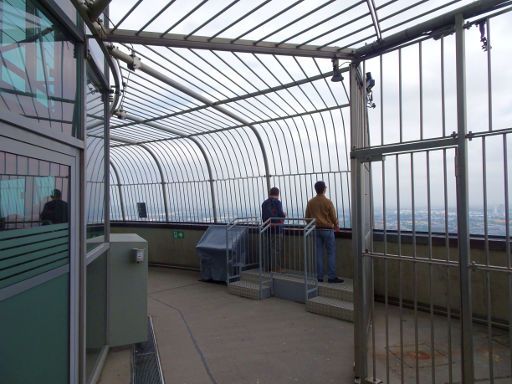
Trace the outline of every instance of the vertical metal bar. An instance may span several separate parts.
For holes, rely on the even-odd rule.
[[[352,191],[352,227],[355,234],[352,238],[352,246],[354,258],[354,357],[355,361],[354,374],[356,378],[363,379],[367,377],[367,357],[366,352],[367,340],[364,311],[363,284],[363,269],[362,256],[363,246],[361,228],[362,215],[361,176],[361,165],[358,159],[352,159],[351,169]],[[362,147],[363,129],[364,128],[360,119],[360,110],[362,101],[361,86],[362,86],[358,80],[358,65],[353,63],[350,67],[350,101],[351,123],[351,148],[356,149]]]
[[[484,219],[484,242],[485,262],[488,267],[490,264],[489,243],[488,232],[488,219],[487,208],[488,210],[487,201],[488,196],[487,193],[487,173],[486,150],[486,137],[482,136],[482,161],[483,203],[484,211],[483,215]],[[491,286],[490,271],[485,271],[485,282],[487,298],[486,302],[487,316],[487,326],[488,348],[489,352],[488,356],[489,372],[489,376],[491,384],[494,383],[493,351],[492,332],[492,319],[491,312],[492,314],[491,301]]]
[[[440,42],[441,65],[441,101],[442,123],[442,134],[444,138],[446,135],[446,123],[445,94],[445,73],[444,66],[445,62],[444,53],[444,37],[441,37]],[[450,369],[451,371],[451,367],[450,365]]]
[[[487,310],[488,335],[489,363],[489,371],[490,383],[494,384],[494,354],[492,334],[492,303],[491,280],[491,272],[486,270],[486,276]],[[487,198],[487,177],[486,146],[485,135],[482,138],[482,156],[483,178],[484,219],[484,233],[486,265],[489,266],[490,262],[488,232]],[[487,42],[488,46],[487,53],[487,70],[488,92],[488,130],[493,131],[492,84],[491,39],[490,22],[488,18],[486,22],[487,34]]]
[[[86,215],[85,207],[86,193],[86,147],[77,153],[74,163],[75,177],[71,168],[69,174],[69,195],[71,200],[70,225],[69,229],[72,234],[70,238],[70,284],[69,288],[70,302],[70,319],[69,323],[70,351],[70,381],[85,381],[86,375],[86,337],[87,277],[86,254],[86,223],[84,219]],[[85,139],[86,83],[85,46],[81,44],[76,46],[77,58],[79,65],[78,75],[77,96],[79,123],[77,127],[80,139]],[[78,367],[75,366],[76,361],[72,356],[78,356]],[[78,319],[73,322],[73,311]],[[45,85],[48,86],[45,72]],[[74,267],[73,259],[78,261]],[[75,342],[76,346],[72,347]],[[74,307],[78,304],[78,308]]]
[[[418,321],[417,276],[417,263],[413,261],[413,295],[414,317],[414,326],[415,360],[415,365],[416,383],[419,383],[419,353],[418,330]],[[411,213],[412,231],[412,248],[413,246],[412,255],[415,260],[417,257],[416,236],[415,213],[415,189],[414,166],[414,153],[410,153],[410,161],[411,193],[411,205],[412,209]]]
[[[423,130],[423,76],[423,69],[422,56],[423,58],[422,49],[422,43],[421,41],[417,44],[419,44],[419,92],[420,114],[420,139],[423,140],[424,133]]]
[[[386,258],[384,261],[384,285],[385,293],[384,291],[385,299],[385,340],[386,362],[386,383],[390,383],[389,356],[389,315],[388,311],[389,309],[388,294],[389,296],[388,287],[388,261]],[[386,186],[385,157],[382,164],[382,185],[383,207],[383,224],[384,246],[384,254],[388,255],[387,254],[387,220],[386,216],[387,212],[386,205]]]
[[[307,245],[305,227],[303,226],[302,230],[303,244],[304,272],[304,276],[305,296],[305,303],[309,302],[308,301],[309,280],[308,277],[308,268],[307,251],[306,253]]]
[[[263,258],[262,257],[262,225],[264,225],[264,223],[259,222],[261,223],[257,226],[258,244],[258,273],[259,299],[263,299],[262,290],[263,290],[262,277],[262,271],[263,267],[262,262]]]
[[[449,233],[448,226],[448,197],[447,174],[447,150],[443,148],[443,181],[444,203],[444,232],[445,244],[446,260],[450,261]],[[447,310],[448,332],[448,377],[449,383],[453,383],[452,352],[452,335],[451,312],[451,289],[447,289]],[[444,62],[444,37],[442,37],[440,46],[441,54],[441,80],[442,126],[442,132],[443,136],[446,136],[446,125],[445,102]],[[447,284],[450,284],[451,280],[451,269],[446,267],[447,279]]]
[[[488,92],[488,111],[489,125],[488,130],[491,131],[493,130],[493,120],[492,116],[493,112],[492,103],[493,103],[492,94],[492,64],[491,57],[492,51],[491,38],[490,19],[487,19],[486,23],[487,35],[487,70]]]
[[[456,31],[456,69],[457,91],[457,133],[456,174],[457,204],[458,239],[460,270],[461,315],[462,335],[461,346],[462,382],[469,384],[474,382],[474,360],[473,350],[471,284],[469,231],[469,217],[467,159],[467,149],[466,134],[467,128],[465,62],[464,21],[463,16],[459,14],[455,17]]]
[[[399,259],[398,263],[399,265],[399,320],[400,318],[399,325],[400,351],[400,382],[403,384],[404,382],[404,345],[403,322],[403,300],[402,277],[402,263]],[[401,210],[400,201],[400,186],[399,163],[399,155],[396,153],[395,158],[396,189],[396,199],[397,221],[397,229],[398,251],[398,255],[401,256],[402,255],[401,246],[401,221],[400,208]],[[401,115],[400,117],[400,123],[401,121]]]
[[[503,134],[503,152],[504,164],[503,168],[504,176],[505,209],[505,226],[507,265],[509,271],[512,267],[511,244],[510,241],[510,215],[509,211],[510,207],[509,198],[509,187],[508,164],[508,151],[507,138],[506,134]],[[509,313],[509,349],[512,345],[512,274],[508,272],[508,295],[509,301],[508,305]],[[510,368],[512,371],[512,354],[509,354],[510,362]]]
[[[372,335],[371,333],[372,341],[372,373],[374,381],[376,380],[377,376],[376,353],[376,343],[375,320],[375,304],[374,283],[375,279],[374,272],[374,265],[375,261],[372,259],[370,259],[371,263],[371,284],[370,288],[371,296],[371,325]],[[370,220],[372,231],[371,235],[373,238],[374,219],[373,212],[374,214],[373,193],[373,181],[372,164],[371,162],[368,164],[369,168],[369,179],[370,207],[371,220]],[[373,252],[373,241],[371,249]]]
[[[431,383],[434,384],[436,379],[435,372],[435,336],[434,313],[433,293],[432,264],[428,263],[429,281],[429,292],[430,314],[430,324],[431,328],[430,339],[431,369]],[[432,208],[431,199],[430,166],[430,151],[426,151],[427,193],[427,203],[428,243],[428,256],[431,261],[432,259],[432,225],[431,212]]]
[[[229,243],[229,239],[230,223],[229,221],[226,225],[226,248],[225,246],[226,252],[226,284],[229,285],[230,283],[231,270],[230,269],[230,262]]]
[[[402,50],[400,47],[398,50],[398,55],[399,61],[398,65],[399,77],[399,130],[400,144],[403,140],[403,113],[402,96],[403,98],[402,91]]]
[[[383,55],[379,55],[380,76],[380,88],[381,92],[380,99],[380,122],[381,134],[380,132],[381,140],[381,146],[384,145],[384,101],[383,103],[384,98],[383,67]]]

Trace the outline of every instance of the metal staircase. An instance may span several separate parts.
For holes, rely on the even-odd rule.
[[[336,318],[342,320],[353,322],[353,283],[351,279],[345,279],[344,283],[338,284],[318,283],[318,295],[304,300],[304,281],[303,276],[291,273],[273,273],[270,280],[270,273],[262,273],[262,277],[266,280],[260,295],[259,274],[258,268],[244,271],[240,275],[240,280],[229,285],[228,288],[229,293],[243,297],[254,299],[265,299],[271,296],[275,296],[284,299],[305,303],[307,311],[321,315]]]

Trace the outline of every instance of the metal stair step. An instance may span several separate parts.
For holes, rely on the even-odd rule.
[[[246,270],[241,272],[240,275],[240,279],[244,281],[258,282],[260,277],[258,269],[249,269],[251,270]],[[267,272],[263,272],[261,276],[262,276],[262,278],[267,280],[270,279],[270,274]]]
[[[235,295],[252,299],[259,300],[267,298],[271,296],[271,289],[269,285],[263,284],[260,297],[260,287],[258,283],[251,281],[241,280],[228,284],[228,292]]]
[[[353,303],[328,297],[318,296],[310,299],[306,302],[306,310],[310,312],[339,319],[348,321],[353,322],[353,316],[354,308]]]
[[[331,284],[325,282],[323,283],[318,283],[318,296],[326,297],[340,300],[348,302],[353,302],[353,283],[352,279],[343,278],[345,282],[341,283]]]

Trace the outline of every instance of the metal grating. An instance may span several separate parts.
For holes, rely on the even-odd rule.
[[[148,325],[148,334],[147,341],[142,343],[135,343],[133,350],[133,384],[163,384],[165,383],[162,372],[158,352],[155,336],[153,330],[153,324],[150,316],[149,318]]]

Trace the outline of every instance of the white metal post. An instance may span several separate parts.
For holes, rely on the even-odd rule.
[[[455,20],[456,28],[456,69],[457,91],[457,136],[456,169],[457,211],[458,235],[458,246],[460,266],[461,324],[462,328],[461,349],[462,357],[461,361],[462,367],[462,382],[469,384],[474,382],[473,352],[471,284],[469,228],[469,221],[467,151],[466,133],[467,129],[466,98],[464,20],[462,15],[457,15]]]
[[[361,170],[361,162],[359,158],[352,158],[351,162],[352,200],[352,248],[354,263],[354,352],[355,366],[354,370],[355,380],[363,380],[367,377],[366,350],[367,341],[366,336],[366,328],[364,322],[364,298],[363,279],[364,279],[362,258],[363,250],[363,236],[361,225],[363,221],[362,215]],[[361,117],[361,109],[363,106],[361,87],[362,86],[358,80],[358,63],[353,63],[350,67],[350,100],[351,122],[351,149],[354,150],[360,148],[364,133],[364,126]]]

